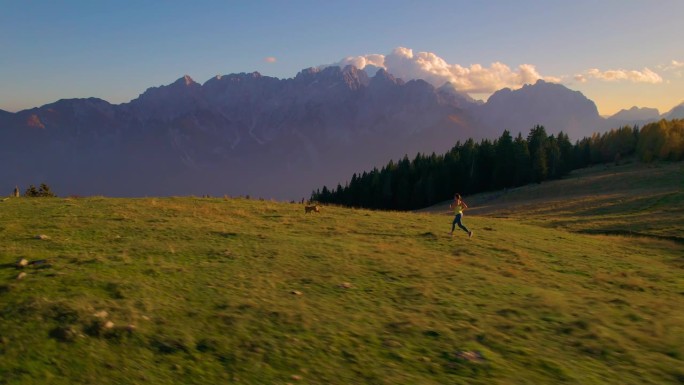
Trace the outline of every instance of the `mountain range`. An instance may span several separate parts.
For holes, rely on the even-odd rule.
[[[373,76],[352,66],[343,68],[332,66],[323,69],[309,68],[288,79],[263,76],[256,72],[217,76],[200,85],[187,75],[168,85],[150,88],[129,103],[114,105],[97,98],[65,99],[43,106],[13,113],[0,110],[0,181],[8,193],[16,184],[24,189],[29,184],[48,183],[59,195],[146,196],[193,195],[249,195],[255,197],[298,200],[309,195],[318,186],[344,184],[353,174],[384,165],[390,160],[422,153],[444,153],[460,140],[498,137],[505,130],[526,135],[535,124],[544,125],[549,133],[566,132],[573,140],[625,124],[640,124],[660,118],[656,110],[632,108],[607,119],[600,116],[594,103],[579,92],[570,90],[562,85],[540,81],[517,90],[504,89],[496,92],[485,102],[477,101],[448,84],[437,88],[422,80],[403,81],[380,68]],[[684,117],[683,104],[669,112],[668,118]]]

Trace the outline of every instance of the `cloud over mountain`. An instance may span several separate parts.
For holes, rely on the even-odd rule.
[[[664,66],[660,66],[658,67],[664,71],[672,73],[676,78],[682,78],[684,75],[684,62],[679,61],[675,60],[672,60],[671,62]]]
[[[618,81],[628,81],[636,83],[648,83],[655,84],[663,82],[663,78],[658,74],[648,68],[644,68],[643,70],[626,70],[622,69],[601,71],[601,70],[595,68],[593,68],[575,76],[575,80],[583,83],[588,81],[590,79],[594,79],[613,82]]]
[[[450,64],[436,54],[429,52],[420,52],[414,53],[412,49],[403,47],[397,47],[389,55],[374,54],[348,57],[332,65],[343,67],[351,64],[358,68],[372,66],[386,69],[390,73],[405,80],[422,79],[436,86],[440,86],[449,81],[458,91],[472,93],[491,93],[502,88],[517,89],[526,84],[532,84],[541,79],[551,82],[560,82],[560,78],[542,76],[533,64],[523,64],[514,69],[501,62],[495,62],[486,67],[480,64],[472,64],[467,67],[456,64]]]
[[[684,62],[681,62],[676,60],[672,60],[668,65],[664,66],[660,66],[658,67],[662,67],[663,70],[667,71],[680,69],[684,68]]]

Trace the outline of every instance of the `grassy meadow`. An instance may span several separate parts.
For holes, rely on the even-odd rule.
[[[684,195],[682,162],[649,168],[637,165],[582,170],[561,181],[465,198],[472,208],[463,221],[476,232],[471,240],[462,231],[449,238],[452,216],[439,207],[420,213],[385,212],[323,206],[321,213],[305,214],[302,205],[258,200],[210,198],[11,198],[0,202],[0,384],[581,384],[684,384]],[[28,266],[16,267],[25,258]]]

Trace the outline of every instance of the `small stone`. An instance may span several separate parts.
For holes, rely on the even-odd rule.
[[[296,381],[300,381],[304,378],[300,375],[296,375],[296,374],[291,376],[291,379]]]
[[[456,353],[457,357],[466,361],[475,362],[480,362],[485,361],[485,359],[481,352],[474,350],[476,351],[459,351]]]
[[[107,311],[103,310],[102,311],[96,312],[94,315],[95,317],[103,319],[103,318],[107,318],[108,316],[109,315]]]
[[[50,239],[50,237],[46,235],[42,234],[40,234],[35,236],[35,239],[42,240],[46,240]]]
[[[133,324],[128,324],[125,328],[125,330],[131,333],[135,331],[136,330],[136,326]]]
[[[27,259],[23,258],[17,262],[17,267],[22,268],[28,265],[29,263],[29,261]]]
[[[340,284],[340,287],[346,289],[348,289],[352,287],[352,284],[348,282],[344,282]]]
[[[387,347],[393,348],[397,348],[402,346],[401,342],[400,342],[396,340],[388,339],[383,341],[383,345],[384,345]]]
[[[75,338],[80,336],[79,334],[73,326],[68,325],[66,326],[62,326],[55,328],[50,332],[50,336],[55,339],[61,342],[72,342]]]
[[[112,329],[114,327],[114,323],[111,321],[107,321],[103,326],[103,328],[108,329]]]
[[[293,290],[292,292],[291,290],[291,294],[299,296],[303,294],[302,292],[297,290]]]
[[[17,280],[21,280],[25,278],[27,274],[25,272],[21,272],[21,274],[20,272],[16,278]]]

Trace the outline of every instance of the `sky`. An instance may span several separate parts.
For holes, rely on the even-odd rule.
[[[0,0],[0,109],[13,112],[46,104],[65,98],[98,97],[115,104],[129,102],[150,87],[169,84],[187,74],[200,84],[217,75],[257,71],[266,76],[291,78],[304,68],[346,64],[379,66],[405,80],[421,77],[438,87],[447,81],[482,101],[502,87],[516,89],[540,79],[560,83],[594,101],[601,115],[610,115],[633,106],[656,108],[663,114],[684,101],[684,29],[680,20],[684,12],[683,0],[553,0],[479,1],[471,0],[315,1],[295,0],[207,1],[93,0],[79,1]]]

